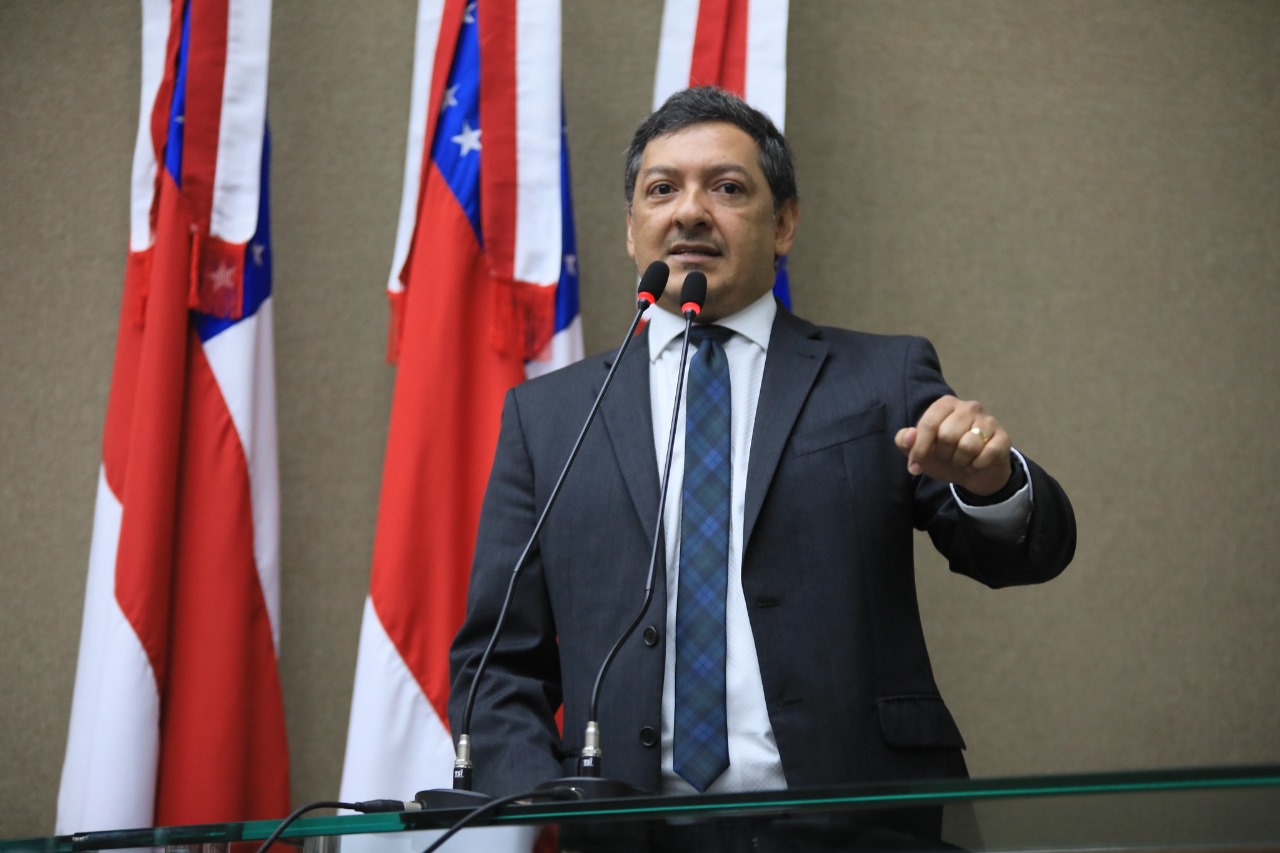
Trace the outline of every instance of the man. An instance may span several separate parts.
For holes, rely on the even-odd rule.
[[[649,325],[625,359],[518,584],[506,625],[478,691],[472,726],[475,788],[499,795],[576,772],[593,682],[602,660],[641,603],[655,531],[661,542],[654,599],[636,636],[622,649],[602,690],[599,715],[604,775],[655,792],[730,791],[964,776],[963,741],[935,685],[924,643],[914,587],[913,529],[926,529],[953,569],[993,587],[1047,581],[1068,565],[1075,547],[1074,519],[1066,495],[1046,473],[1012,449],[1009,435],[981,404],[952,396],[929,343],[920,338],[877,336],[811,325],[780,308],[770,294],[777,260],[791,249],[799,218],[796,180],[785,140],[766,117],[721,89],[698,88],[675,94],[637,130],[626,164],[627,246],[640,271],[657,259],[670,264],[671,280]],[[514,567],[613,357],[605,354],[517,387],[509,395],[479,531],[467,617],[452,649],[454,726]],[[690,363],[689,413],[695,411],[697,364],[727,361],[729,461],[695,472],[701,449],[686,455],[684,428],[678,434],[664,519],[656,532],[660,481],[684,332],[679,293],[686,274],[704,272],[709,291],[697,324],[728,328],[723,343],[701,345]],[[680,585],[705,537],[681,517],[692,500],[682,481],[707,477],[724,479],[728,533],[716,533],[721,592],[710,596],[716,684],[705,743],[694,745],[681,691],[695,682],[679,648],[695,606]],[[553,716],[564,701],[564,739]],[[709,745],[712,758],[688,758]]]

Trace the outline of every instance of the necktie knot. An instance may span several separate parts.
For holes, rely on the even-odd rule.
[[[690,329],[690,341],[700,349],[704,342],[709,340],[714,341],[722,347],[734,334],[733,330],[726,327],[714,325],[695,325]]]

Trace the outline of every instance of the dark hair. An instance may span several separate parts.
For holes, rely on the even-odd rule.
[[[759,161],[771,191],[775,211],[787,201],[798,198],[795,170],[790,151],[784,136],[767,116],[732,93],[714,86],[699,86],[680,91],[672,95],[638,127],[626,153],[624,189],[628,210],[632,204],[635,186],[645,148],[654,139],[701,123],[722,122],[732,124],[751,136],[759,152]]]

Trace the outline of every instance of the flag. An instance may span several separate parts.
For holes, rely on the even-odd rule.
[[[398,363],[383,474],[369,594],[365,602],[340,798],[408,797],[421,788],[451,787],[454,750],[445,714],[449,690],[448,648],[462,620],[480,507],[496,443],[504,392],[524,378],[581,357],[577,280],[560,80],[560,13],[558,0],[420,0],[401,220],[389,288],[392,309],[390,351]]]
[[[735,93],[770,117],[779,130],[784,130],[786,89],[786,49],[789,0],[666,0],[663,14],[653,103],[656,110],[673,93],[690,86],[715,85]],[[790,298],[786,261],[784,256],[780,260],[773,293],[789,308]]]
[[[259,0],[203,0],[188,7],[182,0],[143,0],[142,96],[133,170],[129,251],[105,428],[77,671],[57,815],[57,832],[269,818],[285,814],[289,804],[288,760],[277,659],[279,638],[278,504],[265,116],[270,4]]]

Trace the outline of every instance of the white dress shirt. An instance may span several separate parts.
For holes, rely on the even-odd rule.
[[[731,504],[726,611],[726,704],[730,766],[708,789],[708,793],[780,789],[787,787],[768,713],[757,654],[741,582],[747,468],[763,372],[777,306],[771,293],[717,324],[736,332],[724,345],[731,377]],[[662,703],[661,760],[663,793],[694,793],[694,788],[673,771],[673,729],[675,694],[675,632],[679,566],[681,495],[684,466],[684,399],[682,395],[663,520],[667,590],[665,662]],[[656,310],[649,319],[651,410],[659,476],[665,463],[685,320],[664,310]],[[986,507],[969,507],[957,501],[989,535],[1012,539],[1021,536],[1032,508],[1029,475],[1027,485],[1005,503]]]

